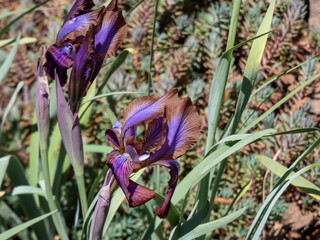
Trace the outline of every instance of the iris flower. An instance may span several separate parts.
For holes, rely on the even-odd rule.
[[[129,104],[124,113],[123,123],[117,122],[112,127],[106,131],[106,136],[110,144],[114,149],[109,155],[107,159],[107,164],[110,168],[115,178],[125,195],[130,207],[135,207],[141,205],[155,197],[154,191],[144,187],[130,180],[130,175],[145,167],[149,166],[160,165],[170,169],[170,180],[164,203],[160,207],[155,214],[161,218],[165,218],[169,212],[170,206],[170,201],[173,195],[178,180],[179,164],[176,159],[182,155],[188,150],[197,142],[200,135],[200,119],[198,114],[196,108],[188,97],[180,100],[177,99],[177,89],[172,89],[160,98],[153,96],[146,96],[140,97]],[[136,131],[137,125],[146,124],[144,140],[137,140],[136,135]]]
[[[126,36],[127,32],[127,26],[121,12],[117,6],[117,0],[112,0],[107,7],[103,6],[95,10],[91,10],[95,5],[92,0],[77,0],[67,15],[62,27],[57,36],[56,43],[49,47],[46,54],[46,63],[44,67],[49,77],[55,79],[55,72],[62,88],[67,82],[67,69],[72,68],[71,74],[68,87],[69,103],[72,113],[78,113],[81,98],[86,95],[87,91],[100,70],[105,59],[111,57],[115,52]]]

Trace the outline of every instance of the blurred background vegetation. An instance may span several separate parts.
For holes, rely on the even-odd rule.
[[[152,73],[157,94],[161,95],[173,87],[178,87],[180,96],[189,96],[197,106],[202,119],[203,134],[196,146],[179,160],[181,165],[180,178],[184,177],[198,162],[202,157],[206,140],[207,126],[207,108],[211,81],[219,59],[226,46],[232,4],[232,0],[160,0],[156,24],[154,63]],[[16,154],[28,174],[31,137],[34,127],[35,74],[38,51],[41,44],[48,46],[52,44],[67,12],[73,4],[73,0],[50,0],[37,10],[25,16],[0,38],[0,65],[4,62],[10,50],[10,39],[15,40],[19,31],[24,42],[20,44],[12,65],[7,76],[0,85],[0,118],[2,119],[11,96],[19,82],[23,81],[24,85],[5,123],[0,150],[1,154]],[[245,237],[249,226],[261,204],[278,178],[256,161],[255,155],[263,154],[288,167],[315,139],[313,132],[293,135],[285,135],[252,144],[228,159],[228,163],[219,193],[215,200],[214,218],[219,218],[225,214],[237,193],[251,180],[250,190],[242,197],[238,207],[250,204],[251,208],[237,221],[215,231],[211,238],[220,239],[241,239]],[[256,84],[257,88],[271,77],[289,69],[318,54],[320,45],[320,2],[315,0],[282,0],[277,2],[272,25],[273,32],[269,37]],[[150,60],[150,53],[155,1],[146,0],[127,16],[128,34],[118,53],[127,48],[129,54],[125,62],[111,77],[107,84],[103,89],[103,93],[119,91],[131,91],[146,95]],[[267,239],[320,239],[319,203],[314,199],[290,186],[274,208],[262,236]],[[320,127],[320,85],[318,79],[311,85],[306,87],[259,124],[258,129],[275,128],[279,131],[287,131],[295,128]],[[312,60],[305,65],[279,78],[252,98],[241,120],[242,126],[255,119],[287,94],[312,76],[320,67],[318,60]],[[88,121],[83,126],[84,143],[108,147],[104,133],[117,119],[121,119],[123,111],[127,104],[140,94],[127,94],[102,98],[95,101]],[[111,239],[137,239],[145,229],[146,224],[150,221],[147,209],[143,207],[130,209],[124,201],[107,232]],[[218,136],[222,132],[235,109],[236,100],[250,47],[250,43],[234,51],[232,67],[220,116]],[[254,37],[268,6],[269,0],[243,0],[239,19],[236,44]],[[3,194],[13,188],[9,178],[5,179],[0,197],[6,200],[0,202],[0,232],[23,221],[23,211],[17,204],[17,197]],[[61,198],[61,204],[67,223],[73,223],[77,204],[77,191],[71,168],[66,168],[59,191]],[[0,0],[0,30],[20,13],[40,2],[40,0]],[[87,186],[91,186],[95,178],[105,166],[106,154],[98,151],[86,152],[85,180]],[[123,9],[124,15],[138,2],[134,0],[119,0],[119,7]],[[143,175],[141,180],[145,185],[154,187],[151,167]],[[305,177],[320,186],[319,167],[314,169]],[[316,149],[303,163],[302,167],[314,162],[319,158],[320,150]],[[162,169],[164,176],[161,180],[161,193],[165,193],[169,175],[166,170]],[[110,65],[110,58],[96,80],[98,87]],[[188,204],[194,203],[196,191],[190,191]],[[170,232],[169,226],[164,225],[162,235],[167,237]],[[22,240],[30,233],[26,230],[19,235]],[[186,205],[186,215],[194,205]],[[78,228],[72,224],[68,224],[69,229]],[[104,2],[95,1],[98,6]],[[155,204],[147,204],[150,209]]]

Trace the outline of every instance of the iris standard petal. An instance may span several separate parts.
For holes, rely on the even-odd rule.
[[[111,169],[119,185],[123,191],[128,201],[130,207],[134,207],[139,206],[152,199],[155,195],[153,191],[142,186],[130,180],[130,175],[133,171],[134,167],[134,162],[130,156],[132,152],[120,155],[119,151],[115,150],[108,155],[107,164]]]
[[[108,141],[111,147],[115,149],[115,150],[119,150],[120,145],[120,141],[121,129],[122,126],[120,122],[116,122],[112,127],[111,129],[106,130],[105,134]]]
[[[65,19],[64,23],[68,21],[73,18],[86,13],[90,11],[95,5],[93,1],[91,0],[76,0],[76,1],[70,10]]]
[[[195,107],[191,101],[189,97],[184,99],[175,101],[165,107],[165,114],[164,118],[166,119],[166,139],[164,143],[158,151],[151,155],[150,160],[152,163],[163,158],[170,158],[175,159],[182,155],[198,141],[200,134],[200,126],[201,128],[200,118]]]
[[[162,117],[152,121],[148,124],[144,139],[144,140],[138,142],[135,147],[136,147],[138,153],[141,154],[147,152],[153,148],[158,147],[156,146],[161,146],[161,142],[164,140],[165,134],[163,123],[163,117]]]
[[[170,169],[170,177],[169,186],[165,197],[165,201],[164,202],[156,212],[155,215],[156,215],[161,218],[165,218],[168,214],[170,209],[170,201],[172,197],[176,187],[178,180],[178,176],[180,167],[178,162],[174,160],[162,160],[164,161],[159,161],[153,164],[154,165],[160,165],[166,167]]]
[[[72,113],[77,113],[80,105],[81,98],[86,95],[86,91],[89,87],[93,81],[91,77],[93,72],[95,62],[94,59],[94,31],[93,26],[91,26],[86,36],[84,41],[79,49],[75,60],[73,65],[68,88],[69,102]]]
[[[73,63],[76,56],[76,51],[72,44],[70,43],[65,43],[60,47],[59,47],[55,44],[49,47],[46,53],[46,63],[44,64],[44,68],[50,78],[54,79],[54,77],[55,69],[56,69],[61,85],[64,86],[67,81],[67,69],[71,67]]]
[[[143,122],[150,121],[157,118],[162,117],[164,113],[164,106],[173,99],[177,98],[177,89],[172,89],[160,98],[152,96],[147,96],[139,97],[129,104],[125,111],[124,116],[124,124],[121,135],[121,139],[123,139],[125,132],[126,134],[127,129]]]
[[[97,24],[100,20],[100,16],[99,16],[104,7],[103,7],[94,11],[81,15],[80,15],[69,20],[63,25],[57,36],[56,43],[59,46],[63,41],[67,40],[72,43],[74,43],[77,38],[80,37],[84,37],[87,33],[90,27],[92,26],[96,26]]]
[[[109,58],[114,55],[118,47],[122,43],[126,36],[127,32],[127,25],[121,11],[104,11],[101,24],[99,24],[97,32],[95,38],[95,46],[96,60],[99,61]]]

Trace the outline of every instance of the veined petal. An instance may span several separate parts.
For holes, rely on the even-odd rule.
[[[165,218],[168,214],[170,209],[170,201],[172,197],[176,187],[178,181],[179,169],[179,164],[177,161],[173,160],[165,160],[161,161],[158,161],[151,165],[160,165],[166,167],[170,169],[170,177],[169,186],[165,197],[165,201],[164,202],[156,212],[155,215],[156,215],[161,218]]]
[[[91,0],[76,0],[76,1],[70,10],[65,19],[65,21],[64,23],[68,21],[73,18],[86,13],[90,11],[95,5],[93,1]]]
[[[127,153],[120,155],[119,151],[115,150],[108,155],[107,164],[111,169],[119,185],[123,191],[129,203],[129,207],[134,207],[139,206],[152,199],[155,195],[153,191],[142,186],[130,180],[130,175],[133,171],[134,167],[134,161],[130,158],[131,153]]]
[[[62,86],[66,85],[67,79],[67,69],[71,67],[73,63],[76,56],[76,51],[72,44],[68,43],[64,43],[61,47],[59,47],[55,44],[49,47],[46,53],[46,63],[44,64],[44,68],[50,78],[54,79],[54,78],[55,68],[56,70]]]
[[[95,45],[96,61],[100,61],[110,57],[115,54],[116,50],[126,37],[127,31],[127,26],[124,18],[121,11],[104,11],[103,18],[101,23],[98,28],[95,38]]]
[[[114,11],[118,10],[118,5],[117,7],[118,0],[112,0],[108,5],[106,8],[107,11]]]
[[[80,105],[81,98],[86,95],[86,91],[92,83],[91,77],[93,72],[95,62],[94,61],[94,37],[93,39],[94,33],[93,26],[91,26],[78,52],[75,60],[73,66],[70,78],[69,86],[68,90],[69,100],[70,107],[73,113],[77,113]]]
[[[79,37],[85,37],[88,31],[91,26],[96,26],[97,24],[100,20],[100,16],[99,16],[101,12],[104,8],[99,8],[99,9],[87,13],[73,18],[64,23],[64,24],[59,32],[57,36],[56,43],[59,46],[63,41],[67,40],[73,43]]]
[[[162,144],[160,143],[164,140],[165,134],[165,133],[163,125],[163,116],[159,118],[152,121],[148,124],[144,139],[145,140],[140,141],[136,144],[136,148],[139,154],[142,154],[148,151],[157,146],[161,146]]]
[[[105,134],[111,147],[112,147],[116,150],[119,150],[120,145],[120,141],[121,129],[122,126],[120,122],[116,122],[112,127],[111,129],[106,130]]]
[[[164,113],[164,107],[166,103],[177,97],[177,89],[172,89],[160,98],[152,96],[143,96],[136,99],[128,105],[125,111],[124,116],[124,125],[122,130],[121,137],[123,139],[125,132],[126,134],[127,129],[131,127],[146,121],[150,121],[157,118],[162,117]]]
[[[152,162],[165,158],[170,158],[175,159],[182,155],[194,145],[198,141],[200,134],[200,118],[195,107],[191,101],[189,97],[184,99],[175,101],[173,103],[166,105],[165,109],[166,129],[166,139],[164,143],[158,151],[151,155],[150,160]]]

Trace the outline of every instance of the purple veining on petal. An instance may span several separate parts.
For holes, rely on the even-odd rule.
[[[98,29],[97,33],[95,37],[95,46],[96,60],[100,61],[104,59],[108,58],[115,54],[116,50],[125,38],[127,33],[127,26],[121,11],[104,11],[103,19]]]
[[[86,13],[90,11],[95,5],[93,1],[91,0],[76,0],[76,1],[70,10],[65,19],[65,23],[66,22],[71,19],[78,16]]]
[[[68,91],[70,108],[73,113],[77,113],[79,108],[81,99],[86,93],[86,89],[90,86],[92,82],[91,78],[95,63],[93,55],[94,55],[94,44],[93,40],[94,32],[93,27],[91,27],[88,32],[83,43],[77,53],[77,55],[73,65],[69,83]]]
[[[120,155],[119,151],[114,151],[109,154],[107,161],[107,165],[111,168],[116,179],[119,185],[123,191],[129,203],[129,207],[135,207],[143,204],[148,201],[154,197],[154,193],[153,191],[142,186],[130,180],[130,175],[133,171],[134,167],[134,162],[131,158],[130,155],[132,156],[133,152],[127,153]]]
[[[159,150],[154,153],[150,158],[151,163],[164,158],[171,158],[175,159],[185,153],[190,147],[196,143],[199,137],[200,133],[200,123],[199,119],[198,114],[195,107],[189,98],[187,98],[178,101],[166,107],[166,111],[165,115],[166,121],[166,139],[164,143]]]
[[[76,38],[81,36],[84,37],[88,31],[90,27],[95,26],[96,26],[99,21],[99,15],[102,10],[102,8],[101,8],[94,11],[81,15],[80,15],[69,20],[63,25],[57,36],[56,42],[58,46],[59,45],[66,39],[70,39],[68,40],[73,43],[73,41],[77,39]]]
[[[144,141],[140,150],[139,149],[139,153],[144,153],[148,151],[152,148],[158,145],[161,141],[164,133],[163,132],[163,117],[156,119],[149,123],[148,127],[147,128]]]
[[[176,187],[178,180],[179,171],[180,167],[178,162],[174,160],[162,160],[164,161],[159,161],[151,165],[160,165],[166,167],[170,169],[170,177],[169,186],[165,197],[165,201],[164,202],[156,212],[155,215],[159,216],[160,218],[164,218],[168,215],[170,208],[170,201],[172,197]]]
[[[164,113],[164,107],[167,101],[177,96],[177,89],[173,89],[168,92],[162,97],[157,100],[155,97],[148,96],[144,97],[140,97],[132,102],[127,108],[124,118],[125,122],[122,130],[121,137],[123,140],[124,135],[128,128],[136,125],[146,121],[149,121],[156,118],[162,117]]]
[[[70,43],[64,43],[61,47],[61,48],[54,44],[48,48],[47,52],[46,53],[46,62],[44,65],[44,67],[49,77],[53,78],[54,80],[54,74],[55,70],[57,71],[60,82],[63,87],[67,81],[67,69],[71,67],[73,63],[76,56],[76,51],[72,44]]]

